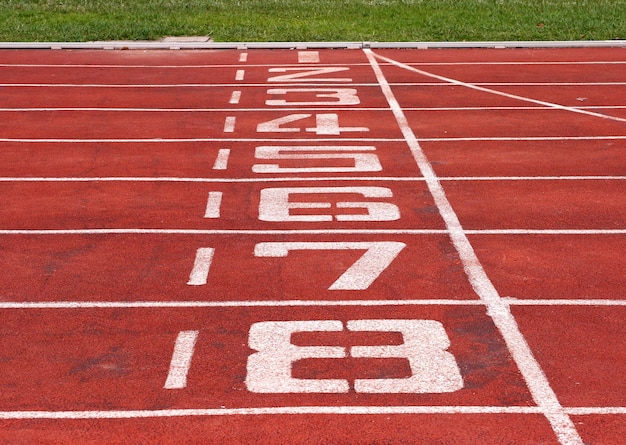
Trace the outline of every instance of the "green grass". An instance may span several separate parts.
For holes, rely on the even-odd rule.
[[[153,40],[164,36],[209,35],[216,41],[484,41],[522,40],[597,40],[626,39],[626,0],[580,0],[566,1],[544,0],[238,0],[0,0],[0,41],[80,41],[103,40]]]

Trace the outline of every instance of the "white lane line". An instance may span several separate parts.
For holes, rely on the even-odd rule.
[[[279,300],[205,301],[49,301],[27,302],[0,302],[0,309],[12,310],[17,309],[97,309],[120,308],[193,308],[254,307],[331,307],[335,306],[376,307],[387,306],[391,307],[400,306],[484,306],[485,302],[481,300],[428,299],[420,300],[411,299],[403,300]],[[506,297],[503,302],[511,306],[556,306],[611,307],[626,306],[626,300],[589,300],[583,299],[527,300],[513,299]]]
[[[199,331],[181,331],[177,337],[168,373],[164,387],[166,389],[181,389],[187,387],[187,377]]]
[[[223,148],[218,150],[218,153],[216,159],[212,168],[214,170],[226,170],[228,165],[228,162],[230,154],[230,149],[227,149]]]
[[[621,415],[626,414],[626,407],[573,407],[571,408],[565,408],[566,412],[571,415]]]
[[[308,181],[314,182],[323,181],[367,181],[412,182],[426,181],[423,177],[356,176],[310,177],[271,177],[231,178],[181,177],[132,177],[0,177],[0,182],[188,182],[211,183],[250,183]],[[513,177],[504,176],[484,177],[474,177],[470,176],[464,177],[438,177],[441,182],[448,181],[457,182],[488,181],[602,181],[621,181],[626,180],[626,176],[535,176]],[[213,167],[214,170],[226,170],[230,149],[220,149]]]
[[[449,234],[448,230],[444,229],[325,229],[279,230],[217,229],[163,229],[129,228],[107,228],[103,229],[0,229],[0,235],[99,235],[124,234],[201,235],[316,235],[332,234],[347,235],[353,234],[364,235],[428,235]],[[473,235],[614,235],[626,235],[626,229],[481,229],[475,230],[467,229],[464,234]]]
[[[437,207],[449,231],[451,240],[459,255],[470,283],[479,297],[487,305],[487,312],[500,332],[534,399],[551,425],[562,445],[584,445],[571,419],[564,411],[548,380],[532,352],[509,309],[508,305],[503,301],[484,270],[474,250],[431,165],[424,153],[402,109],[396,99],[377,61],[378,56],[368,49],[363,49],[366,55],[402,132],[435,201]],[[390,58],[381,59],[393,62]]]
[[[242,91],[238,90],[235,91],[234,90],[229,101],[230,104],[239,104],[239,103],[241,99]]]
[[[508,137],[504,136],[498,137],[453,137],[439,138],[423,137],[419,139],[422,142],[469,142],[473,141],[478,142],[490,142],[531,141],[562,141],[613,140],[626,140],[626,135],[604,135],[602,136],[528,136]]]
[[[298,63],[319,63],[320,61],[319,51],[298,51]]]
[[[480,86],[476,84],[469,83],[446,77],[437,75],[429,72],[418,69],[394,60],[377,54],[376,57],[393,64],[398,67],[415,72],[421,75],[437,79],[448,83],[491,94],[502,96],[508,98],[537,104],[557,109],[586,115],[620,122],[626,122],[626,118],[622,118],[593,112],[586,110],[566,106],[550,102],[538,100],[523,96],[516,95]]]
[[[143,410],[111,411],[6,411],[0,412],[0,419],[6,420],[11,419],[20,420],[31,419],[119,419],[169,417],[215,416],[291,415],[334,414],[369,415],[418,414],[540,414],[541,410],[536,407],[518,406],[382,406],[285,406],[281,407],[233,408],[198,409]]]
[[[241,69],[240,69],[236,71],[235,80],[238,81],[243,81],[245,76],[245,70]]]
[[[126,139],[76,139],[66,138],[62,139],[50,138],[0,138],[0,142],[37,143],[85,143],[89,144],[98,143],[172,143],[195,142],[272,142],[274,143],[284,141],[285,143],[294,142],[312,142],[312,138],[291,138],[287,139],[267,138],[248,138],[207,137],[203,138],[148,138]],[[314,142],[404,142],[403,138],[315,138]]]
[[[0,87],[7,88],[80,88],[128,89],[191,88],[227,88],[252,87],[267,88],[268,85],[263,83],[248,83],[244,84],[240,83],[190,83],[168,84],[86,84],[42,83],[0,83]],[[280,82],[272,83],[272,87],[293,87],[300,86],[309,88],[318,86],[321,87],[328,87],[330,83],[318,82],[302,82],[284,83]],[[332,83],[332,87],[343,86],[377,87],[376,83],[355,83],[346,82],[342,83]]]
[[[223,193],[216,191],[209,192],[206,208],[205,211],[204,218],[212,219],[216,219],[220,218],[221,205]]]
[[[205,68],[209,69],[218,68],[230,68],[237,67],[240,65],[226,64],[206,64],[184,65],[134,65],[106,64],[54,64],[32,63],[0,63],[0,67],[16,67],[23,68],[27,67],[40,68],[60,68],[64,69],[85,68],[105,68],[158,69],[190,69]],[[619,65],[626,64],[626,61],[615,60],[593,61],[579,61],[574,60],[570,61],[471,61],[449,62],[406,62],[407,65],[416,66],[470,66],[477,65],[481,66],[514,65],[530,66],[555,65]],[[328,63],[324,65],[359,66],[364,66],[369,67],[368,63]],[[269,63],[265,64],[253,64],[248,66],[255,67],[280,66],[294,65],[296,64],[278,64]],[[248,53],[241,53],[238,61],[243,63],[247,62],[248,57]]]
[[[268,230],[226,229],[222,230],[200,229],[155,229],[129,228],[119,229],[115,228],[111,229],[18,229],[14,230],[10,229],[4,229],[0,230],[0,235],[90,235],[133,234],[192,235],[310,235],[330,235],[334,234],[343,235],[348,235],[352,234],[365,235],[369,234],[376,235],[427,235],[448,234],[447,230],[443,229],[314,229],[292,230]]]
[[[345,306],[377,307],[384,306],[429,306],[433,305],[452,306],[484,306],[484,302],[477,300],[428,299],[430,300],[268,300],[246,301],[136,301],[62,301],[40,302],[0,302],[0,309],[96,309],[119,308],[212,308],[235,307],[322,307]]]
[[[31,107],[23,108],[0,108],[0,113],[55,112],[122,112],[126,113],[130,112],[161,113],[198,113],[221,112],[230,112],[233,108],[135,108],[113,107]],[[492,106],[487,106],[481,107],[478,106],[474,107],[404,107],[404,111],[520,111],[555,110],[553,107],[541,106],[512,106],[508,107]],[[334,111],[389,111],[389,109],[384,107],[361,107],[347,108],[339,107],[331,109]],[[616,110],[626,109],[626,105],[599,105],[597,106],[586,106],[570,107],[585,110],[597,109]],[[281,108],[281,111],[330,111],[329,109],[323,108],[308,108]],[[268,108],[238,108],[237,112],[268,112]],[[242,92],[238,90],[232,93],[229,103],[235,104],[239,103]]]
[[[194,286],[199,286],[206,285],[215,249],[213,248],[198,248],[196,254],[194,264],[187,285]]]

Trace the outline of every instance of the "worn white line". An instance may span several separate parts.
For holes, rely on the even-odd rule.
[[[162,113],[204,113],[227,112],[232,112],[234,108],[134,108],[111,107],[31,107],[27,108],[0,108],[0,113],[5,112],[10,113],[17,112],[21,113],[34,112],[114,112],[127,113],[131,112]],[[318,107],[314,108],[310,107],[305,107],[301,108],[281,108],[281,111],[348,111],[389,111],[389,108],[377,107],[355,107],[349,108],[343,107],[331,108]],[[274,111],[267,108],[237,108],[237,112],[251,112],[255,113],[262,112],[270,112]],[[231,99],[239,97],[240,100],[241,94],[231,94]]]
[[[0,87],[7,88],[79,88],[128,89],[139,89],[143,88],[147,89],[172,88],[229,88],[254,87],[267,88],[269,84],[263,83],[190,83],[166,84],[81,84],[59,83],[0,83]],[[300,86],[309,88],[318,86],[321,87],[327,87],[331,85],[335,87],[343,85],[357,87],[376,87],[377,83],[352,83],[348,82],[336,83],[321,82],[312,82],[272,83],[272,87],[295,87]]]
[[[199,113],[222,112],[231,112],[233,108],[139,108],[109,107],[22,107],[20,108],[0,108],[0,112],[14,113],[41,112],[120,112],[127,113],[131,112],[162,113]],[[519,111],[557,110],[553,107],[543,106],[514,106],[509,107],[489,106],[477,107],[404,107],[404,111],[503,111],[508,110]],[[617,110],[626,109],[626,105],[599,105],[597,106],[580,106],[571,108],[586,110],[598,109],[605,110]],[[337,107],[331,111],[390,111],[385,107],[355,107],[351,108]],[[281,108],[281,111],[311,111],[332,110],[322,107],[315,108]],[[268,108],[238,108],[237,112],[269,112]],[[238,90],[232,93],[229,103],[238,105],[242,92]]]
[[[277,230],[217,229],[154,229],[132,228],[107,228],[104,229],[0,229],[0,235],[105,235],[120,234],[125,235],[130,234],[135,235],[144,234],[167,235],[229,235],[233,234],[242,235],[330,235],[334,234],[345,235],[355,234],[362,235],[428,235],[447,234],[447,230],[443,229],[327,229]]]
[[[236,90],[235,92],[234,90],[229,101],[230,104],[239,104],[239,103],[241,99],[242,92],[240,90]]]
[[[319,51],[298,51],[298,63],[318,63],[320,62],[320,58]]]
[[[187,377],[199,331],[182,331],[177,336],[168,374],[164,386],[165,389],[181,389],[187,387]]]
[[[127,234],[198,235],[227,235],[231,234],[252,235],[282,235],[301,234],[312,235],[339,234],[343,235],[356,234],[387,235],[428,235],[447,234],[449,230],[443,229],[326,229],[276,230],[232,229],[181,229],[169,228],[165,229],[145,228],[104,228],[102,229],[0,229],[0,235],[86,235]],[[471,235],[611,235],[626,235],[626,229],[473,229],[467,229],[464,234]]]
[[[218,191],[212,191],[208,193],[208,198],[204,216],[204,218],[212,219],[216,219],[220,218],[221,205],[223,193]]]
[[[268,177],[259,176],[250,178],[211,178],[199,177],[195,178],[181,177],[0,177],[0,182],[180,182],[203,183],[254,183],[277,182],[289,182],[298,181],[302,182],[341,181],[374,181],[407,182],[424,181],[423,177],[392,177],[382,176],[378,177],[366,176],[301,177],[292,177],[288,176],[280,177]],[[213,169],[220,170],[225,169],[225,160],[218,157],[214,165]]]
[[[123,419],[138,418],[210,416],[243,416],[266,415],[309,415],[313,414],[348,415],[383,415],[406,414],[540,414],[540,408],[525,406],[375,406],[293,406],[287,407],[231,408],[199,409],[143,410],[95,411],[6,411],[0,412],[0,419],[6,420],[11,419]]]
[[[118,138],[104,139],[79,139],[65,138],[61,139],[55,138],[0,138],[0,142],[37,143],[85,143],[89,144],[98,143],[171,143],[194,142],[265,142],[269,141],[275,143],[312,142],[312,138],[291,138],[287,139],[267,138],[238,138],[218,137],[211,138],[208,137],[204,138],[134,138],[122,139]],[[403,138],[316,138],[314,142],[404,142]]]
[[[148,65],[98,64],[65,64],[21,63],[0,63],[0,67],[9,67],[57,68],[69,69],[78,68],[122,68],[151,69],[185,69],[206,68],[210,69],[219,68],[235,68],[239,66],[235,64],[201,64],[169,65]],[[580,61],[573,60],[569,61],[471,61],[449,62],[404,62],[408,65],[415,66],[471,66],[476,65],[480,66],[515,65],[527,66],[558,65],[619,65],[626,64],[626,61],[615,60],[593,61]],[[252,64],[247,66],[253,67],[294,66],[297,64],[280,64],[268,63],[266,64]],[[326,63],[323,65],[358,66],[365,66],[369,67],[369,63]],[[243,63],[247,62],[248,57],[248,53],[241,53],[238,61]]]
[[[226,170],[228,165],[228,162],[230,154],[230,149],[227,149],[223,148],[218,150],[218,154],[212,168],[214,170]]]
[[[187,285],[198,286],[206,285],[215,249],[213,248],[198,248],[196,254],[193,267]]]
[[[562,445],[584,445],[571,419],[564,411],[548,380],[532,352],[509,309],[508,305],[503,301],[484,270],[474,250],[431,165],[424,153],[402,109],[396,99],[378,63],[377,58],[395,63],[392,59],[381,57],[369,49],[363,49],[372,67],[409,147],[435,201],[437,207],[448,229],[451,240],[459,255],[470,283],[477,294],[487,307],[487,312],[499,330],[529,389],[533,398],[549,422]]]
[[[434,74],[426,71],[415,68],[389,58],[377,54],[376,57],[386,61],[406,70],[412,71],[421,75],[433,78],[456,85],[475,90],[508,98],[537,104],[557,109],[615,121],[622,122],[626,122],[626,118],[623,118],[597,113],[582,109],[570,107],[550,102],[543,101],[523,96],[508,93],[461,81],[451,78]]]
[[[227,133],[231,133],[235,131],[236,120],[236,116],[227,116],[225,120],[223,132]]]
[[[515,306],[626,306],[626,299],[616,300],[618,299],[529,299],[529,300],[507,297],[502,298],[507,304]]]
[[[235,80],[238,81],[243,81],[245,76],[245,70],[241,69],[240,69],[236,71]]]
[[[367,307],[392,306],[428,306],[432,305],[453,306],[484,306],[484,302],[477,300],[427,299],[425,300],[278,300],[236,301],[72,301],[28,302],[0,302],[0,309],[97,309],[120,308],[212,308],[235,307],[304,307],[361,306]]]
[[[566,412],[571,415],[621,415],[626,414],[626,407],[573,407],[571,408],[565,408]]]
[[[510,137],[506,136],[492,137],[449,137],[441,138],[423,137],[418,140],[425,142],[466,142],[470,141],[483,142],[489,142],[493,141],[497,142],[522,141],[575,141],[598,140],[626,140],[626,135],[604,135],[602,136],[516,136]]]
[[[96,309],[119,308],[211,308],[234,307],[314,307],[351,306],[367,307],[390,306],[484,306],[485,302],[481,300],[453,299],[413,299],[401,300],[396,299],[392,300],[274,300],[208,301],[38,301],[34,302],[22,301],[13,302],[9,301],[0,302],[0,309]],[[626,299],[619,300],[615,299],[611,300],[603,299],[599,300],[589,299],[516,299],[509,297],[503,297],[504,303],[513,306],[570,306],[599,307],[626,306]]]
[[[374,181],[407,182],[424,181],[424,177],[380,176],[365,176],[301,177],[265,177],[259,176],[255,177],[227,178],[186,177],[105,177],[0,177],[0,182],[175,182],[210,183],[250,183],[306,181],[314,182],[327,181]],[[626,176],[534,176],[512,177],[505,176],[483,177],[456,177],[439,177],[440,182],[453,182],[518,181],[621,181],[626,180]],[[214,170],[226,170],[228,159],[230,153],[230,149],[220,149],[213,167]]]

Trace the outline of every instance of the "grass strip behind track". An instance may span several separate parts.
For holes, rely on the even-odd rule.
[[[545,40],[599,40],[626,39],[626,0],[579,0],[567,1],[545,0],[245,0],[237,1],[211,0],[0,0],[0,41],[82,41],[105,40],[151,40],[166,36],[210,36],[217,42],[250,41],[462,41]]]

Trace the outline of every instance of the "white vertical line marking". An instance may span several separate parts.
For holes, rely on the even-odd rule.
[[[487,275],[473,249],[456,214],[447,198],[435,172],[432,168],[391,89],[376,59],[377,55],[369,49],[363,49],[367,57],[406,141],[431,193],[449,232],[452,241],[464,266],[464,269],[475,292],[486,305],[488,315],[492,318],[525,380],[534,400],[548,420],[562,445],[584,445],[571,419],[563,409],[540,366],[520,330],[507,304],[500,296]]]
[[[244,52],[245,53],[241,53],[239,58],[239,62],[243,62],[243,63],[247,62],[248,57],[248,53]]]
[[[226,117],[223,132],[227,133],[231,133],[234,132],[236,120],[236,117],[232,116],[228,116],[230,117]]]
[[[298,54],[298,63],[319,63],[320,61],[319,55],[319,51],[299,51]]]
[[[207,204],[205,212],[204,218],[208,218],[215,219],[220,218],[220,210],[222,198],[222,192],[213,191],[209,192]]]
[[[226,170],[227,168],[230,153],[230,149],[219,149],[218,154],[214,163],[213,168],[215,170]]]
[[[214,248],[199,248],[197,250],[193,268],[188,281],[187,285],[199,286],[207,284],[208,275],[213,257],[214,253]]]
[[[241,97],[242,92],[240,90],[236,90],[235,92],[234,90],[229,101],[230,104],[239,104]]]
[[[191,362],[198,334],[198,331],[181,331],[177,336],[168,374],[164,387],[166,389],[181,389],[186,387],[187,383],[187,377]]]
[[[235,80],[238,81],[243,81],[245,76],[245,70],[241,69],[236,71]]]

